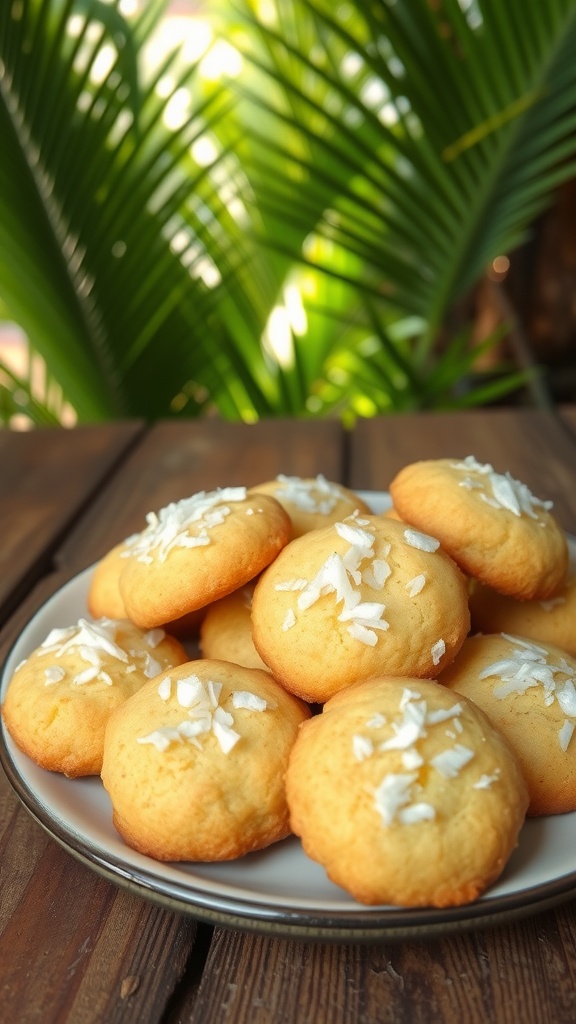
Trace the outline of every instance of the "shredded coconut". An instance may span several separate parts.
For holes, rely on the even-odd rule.
[[[282,626],[282,630],[286,631],[291,628],[296,624],[296,617],[293,609],[287,609],[284,620]]]
[[[65,676],[65,670],[60,666],[51,666],[45,669],[45,685],[50,685],[61,681]]]
[[[571,739],[575,728],[575,723],[565,720],[561,728],[558,732],[560,746],[563,752],[567,751]]]
[[[576,718],[576,673],[563,656],[556,663],[550,660],[546,650],[523,639],[505,634],[501,634],[511,645],[510,654],[485,667],[479,675],[480,679],[494,678],[499,681],[493,687],[494,696],[502,700],[513,694],[522,695],[531,688],[540,688],[544,705],[549,708],[556,700],[565,715]],[[560,747],[563,751],[567,748],[562,745],[569,730],[562,728],[559,732]]]
[[[385,715],[377,712],[366,722],[366,726],[370,728],[380,728],[385,725],[387,720]]]
[[[500,769],[497,768],[494,773],[490,774],[483,773],[473,785],[472,788],[477,790],[490,788],[492,784],[498,780],[500,776]]]
[[[407,528],[404,532],[404,537],[407,544],[419,550],[432,553],[439,549],[440,543],[437,539],[414,529]]]
[[[330,515],[338,503],[344,496],[340,487],[336,484],[328,482],[321,473],[313,480],[305,480],[299,477],[280,475],[276,479],[281,485],[277,491],[277,496],[280,500],[288,502],[303,511],[323,515]]]
[[[234,691],[232,695],[232,702],[235,709],[241,709],[239,708],[260,712],[266,710],[268,705],[266,700],[251,692],[247,691]]]
[[[498,474],[490,464],[482,464],[472,456],[468,456],[461,462],[452,463],[452,468],[465,474],[464,478],[460,481],[460,485],[469,489],[481,489],[480,497],[492,507],[509,511],[517,517],[524,515],[534,519],[538,519],[538,509],[549,510],[553,507],[552,501],[544,501],[534,496],[525,484],[513,478],[508,471],[504,474]],[[476,473],[478,477],[472,477],[470,473]]]
[[[167,636],[163,628],[155,628],[147,631],[144,635],[144,642],[153,649]]]
[[[172,687],[171,677],[167,676],[163,678],[158,687],[158,693],[161,698],[166,701],[170,699]]]
[[[460,744],[456,744],[450,748],[443,751],[431,759],[431,763],[439,773],[448,778],[453,778],[457,776],[462,768],[473,758],[474,752],[468,748]]]
[[[169,504],[157,513],[151,512],[146,517],[147,526],[134,540],[127,553],[141,562],[149,564],[153,561],[153,555],[163,562],[174,548],[191,548],[211,544],[210,532],[214,527],[222,524],[231,511],[230,505],[246,499],[246,487],[228,487],[209,492],[202,491],[188,498]]]
[[[223,753],[228,754],[242,737],[234,728],[234,716],[222,707],[219,702],[223,686],[219,681],[209,680],[205,683],[194,673],[176,681],[176,698],[179,705],[187,710],[188,717],[175,727],[164,727],[136,740],[141,744],[152,744],[160,752],[167,750],[172,743],[188,742],[202,751],[201,737],[211,733],[215,736]],[[231,698],[233,708],[263,712],[272,706],[268,701],[249,691],[234,691]],[[159,697],[164,701],[170,700],[172,693],[172,680],[167,676],[160,681],[157,690]]]
[[[438,665],[445,653],[446,649],[444,640],[440,639],[435,643],[431,649],[431,654],[433,663],[435,666]]]
[[[372,755],[374,751],[374,747],[370,738],[358,734],[354,734],[352,738],[353,753],[355,758],[359,761],[363,761]]]
[[[307,579],[299,578],[292,581],[286,581],[275,584],[275,590],[280,591],[299,591],[304,590],[308,583]]]
[[[399,751],[405,772],[387,772],[374,791],[374,805],[386,827],[395,821],[406,825],[432,819],[437,815],[433,805],[421,800],[422,789],[419,770],[427,765],[417,743],[429,735],[429,729],[449,721],[463,730],[459,718],[463,711],[462,704],[458,702],[447,708],[429,709],[426,701],[418,691],[404,686],[398,707],[398,717],[391,722],[392,735],[376,745],[372,738],[359,734],[352,735],[352,746],[355,759],[361,762],[387,751]],[[455,742],[429,760],[430,765],[447,779],[456,778],[460,772],[474,757],[474,750]],[[501,771],[497,768],[494,776],[482,775],[472,786],[476,789],[489,788]],[[380,728],[387,723],[384,715],[377,711],[366,723],[367,727]],[[451,732],[450,739],[456,739],[455,733]]]
[[[408,592],[410,597],[415,597],[421,592],[425,584],[426,580],[425,574],[419,574],[406,583],[405,587]]]

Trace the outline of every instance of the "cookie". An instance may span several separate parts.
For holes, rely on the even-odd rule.
[[[303,725],[291,754],[286,781],[292,828],[309,857],[323,865],[330,879],[362,903],[444,907],[461,905],[473,901],[499,877],[518,841],[528,801],[525,783],[515,757],[502,737],[473,703],[433,681],[389,678],[362,682],[334,696],[319,714]]]
[[[474,636],[467,639],[453,665],[442,672],[438,682],[474,701],[487,715],[515,752],[526,780],[530,796],[529,815],[534,816],[560,813],[576,810],[576,738],[572,738],[576,722],[576,660],[560,649],[553,646],[506,634]]]
[[[466,574],[502,593],[524,600],[543,600],[554,596],[564,584],[568,561],[568,552],[565,534],[551,513],[552,503],[535,497],[525,485],[507,473],[497,473],[490,464],[481,464],[472,455],[463,460],[449,459],[422,461],[406,466],[389,485],[394,506],[401,518],[416,527],[437,537],[445,550]]]
[[[275,480],[266,482],[251,488],[251,492],[269,494],[276,498],[285,509],[291,518],[294,537],[298,537],[312,530],[328,526],[358,511],[370,514],[370,509],[366,502],[352,491],[337,483],[327,481],[323,475],[319,475],[314,478],[305,478],[294,476],[279,475]]]
[[[200,629],[200,648],[204,658],[228,661],[250,668],[256,668],[267,671],[267,666],[256,650],[252,637],[251,609],[255,580],[209,606],[205,613]]]
[[[186,662],[188,656],[179,642],[158,629],[146,633],[127,621],[80,619],[77,625],[51,631],[45,640],[17,669],[8,687],[2,709],[2,714],[8,731],[20,749],[42,767],[71,777],[100,774],[105,727],[110,714],[145,683],[167,668]]]
[[[90,581],[87,599],[88,610],[93,619],[105,617],[115,619],[123,619],[128,618],[124,601],[120,592],[119,581],[121,573],[125,567],[127,554],[132,537],[115,546],[96,563]]]
[[[119,579],[120,592],[130,619],[144,628],[151,628],[177,619],[207,605],[244,585],[272,561],[291,537],[291,524],[287,513],[275,499],[267,495],[248,494],[243,486],[203,492],[169,505],[156,514],[149,514],[147,527],[130,546],[129,553]]]
[[[90,581],[87,599],[88,611],[93,618],[106,618],[120,619],[129,617],[120,590],[120,576],[126,565],[126,559],[129,555],[130,546],[137,541],[139,535],[133,535],[109,551],[95,566]],[[172,635],[184,640],[195,638],[198,634],[200,624],[202,620],[204,609],[197,609],[177,619],[162,623],[159,625]]]
[[[273,674],[287,689],[311,703],[322,703],[346,686],[377,674],[434,677],[452,660],[469,630],[469,613],[465,580],[453,561],[440,549],[437,541],[396,521],[377,516],[352,516],[333,526],[311,532],[291,542],[261,576],[255,588],[252,609],[253,638],[256,649]]]
[[[219,661],[199,660],[186,664],[144,687],[111,717],[106,733],[102,780],[112,802],[114,825],[129,846],[160,861],[218,861],[236,858],[264,848],[290,834],[284,779],[288,758],[301,722],[309,718],[309,709],[278,686],[268,673]]]
[[[491,588],[475,583],[471,588],[469,602],[473,632],[514,634],[539,642],[548,643],[561,648],[576,658],[576,573],[569,575],[565,584],[552,599],[536,601],[522,601],[498,593]]]

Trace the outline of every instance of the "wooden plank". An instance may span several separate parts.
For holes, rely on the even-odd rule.
[[[554,499],[555,513],[565,529],[576,533],[576,490],[573,485],[576,460],[574,441],[555,414],[536,410],[513,410],[504,409],[441,414],[395,416],[365,420],[358,423],[350,442],[350,487],[387,490],[394,475],[405,465],[415,460],[448,457],[461,458],[473,453],[481,462],[491,462],[499,472],[510,471],[512,475],[526,483],[537,497]]]
[[[129,422],[124,424],[79,428],[71,431],[51,430],[36,430],[28,433],[0,432],[0,533],[2,540],[0,551],[0,619],[7,615],[27,589],[49,566],[52,552],[68,527],[142,429],[142,424]]]
[[[313,422],[277,420],[250,425],[224,422],[219,420],[161,422],[148,432],[117,474],[95,499],[78,526],[61,546],[57,559],[59,565],[83,568],[102,556],[111,546],[144,527],[146,514],[202,490],[211,490],[221,486],[253,486],[274,478],[277,474],[313,476],[321,472],[329,479],[340,480],[344,471],[341,426],[335,422],[323,421]]]
[[[576,435],[576,405],[566,405],[560,407],[558,411],[560,420],[572,435]]]
[[[2,880],[11,879],[0,900],[0,976],[7,1019],[54,1020],[90,1024],[105,1020],[240,1024],[298,1024],[302,1021],[333,1024],[427,1024],[431,1021],[509,1024],[567,1024],[576,1018],[575,903],[509,925],[440,939],[365,946],[313,944],[215,930],[204,966],[204,957],[211,930],[120,891],[79,864],[47,838],[19,806],[6,782],[0,782],[0,849]],[[338,424],[257,424],[256,428],[212,423],[160,424],[148,434],[84,512],[83,518],[60,549],[64,574],[45,580],[4,630],[0,656],[47,591],[141,524],[143,513],[201,488],[260,481],[282,472],[308,476],[319,472],[357,487],[383,489],[400,466],[417,458],[472,453],[525,480],[539,494],[559,501],[566,525],[576,527],[573,473],[576,445],[552,416],[481,412],[461,416],[399,417],[361,423],[350,439],[347,463],[343,458]]]
[[[317,945],[269,939],[230,932],[215,932],[199,989],[189,1003],[183,986],[166,1024],[234,1024],[238,1022],[286,1024],[307,1021],[324,1024],[424,1024],[439,1020],[446,1024],[519,1024],[571,1024],[576,1018],[575,956],[572,908],[543,914],[525,921],[474,934],[460,934],[431,941],[418,941],[376,945]]]
[[[14,836],[3,855],[10,870],[11,886],[6,895],[12,913],[0,940],[3,1014],[6,1020],[73,1021],[158,1021],[193,951],[196,927],[192,920],[161,909],[116,888],[74,860],[24,819],[23,812],[14,812]],[[17,895],[13,880],[18,877],[11,862],[19,854],[26,850],[34,868],[24,884],[20,877]]]

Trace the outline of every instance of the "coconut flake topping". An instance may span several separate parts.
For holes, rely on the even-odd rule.
[[[334,552],[324,562],[313,579],[309,581],[298,579],[277,583],[274,589],[285,591],[299,591],[296,606],[298,611],[304,612],[325,595],[334,594],[337,603],[343,603],[338,616],[339,621],[347,623],[348,634],[366,645],[374,646],[378,639],[377,632],[389,629],[389,624],[384,618],[385,605],[380,602],[362,602],[359,586],[363,581],[374,588],[380,590],[391,571],[385,559],[374,559],[374,533],[370,530],[370,521],[365,521],[368,529],[359,525],[360,520],[353,515],[333,526],[336,532],[349,546],[344,555]],[[282,626],[283,630],[291,628],[297,621],[287,614]],[[366,570],[370,571],[369,582],[366,578]],[[363,562],[368,562],[368,567],[362,566]]]
[[[57,660],[70,651],[74,651],[87,666],[72,677],[72,683],[81,687],[94,680],[109,685],[114,684],[111,676],[104,671],[102,657],[107,656],[123,664],[125,673],[130,673],[139,668],[147,678],[153,678],[162,671],[162,665],[145,650],[126,650],[117,642],[119,626],[118,621],[102,617],[94,622],[81,618],[75,626],[52,629],[36,652],[41,657],[50,656]],[[68,674],[61,665],[50,665],[45,671],[45,685],[51,685],[64,679]],[[153,630],[143,635],[143,641],[147,646],[156,647],[165,634],[163,630]]]
[[[305,512],[329,515],[344,496],[340,487],[336,484],[328,482],[321,473],[313,480],[305,480],[299,477],[279,475],[276,479],[280,484],[277,493],[278,498],[287,502]]]
[[[527,485],[513,478],[507,470],[505,474],[498,474],[490,463],[483,464],[470,455],[460,462],[452,463],[452,468],[465,474],[459,485],[471,490],[480,490],[480,497],[494,508],[507,510],[517,517],[524,515],[534,519],[538,519],[538,509],[549,510],[554,506],[552,502],[539,499],[532,494]]]
[[[544,706],[549,707],[556,701],[563,713],[570,718],[576,719],[576,671],[562,656],[556,663],[544,648],[523,639],[505,634],[500,635],[512,644],[509,654],[485,667],[479,675],[480,680],[496,677],[497,681],[493,689],[494,696],[502,700],[514,694],[523,695],[527,690],[537,687],[541,687]],[[560,748],[565,752],[570,741],[574,725],[567,720],[559,731]]]
[[[420,550],[432,553],[439,549],[440,543],[437,539],[414,529],[408,528],[404,530],[404,536],[406,543],[410,546]]]
[[[215,736],[223,753],[228,754],[242,737],[233,727],[234,717],[220,705],[219,701],[222,689],[222,683],[211,680],[204,683],[195,673],[177,681],[175,694],[178,704],[187,710],[188,717],[174,727],[161,727],[145,736],[136,738],[139,744],[151,744],[160,752],[167,750],[172,743],[188,742],[202,751],[200,738],[210,733]],[[231,696],[233,708],[262,712],[272,706],[264,699],[249,691],[233,691]],[[160,682],[157,691],[162,701],[169,701],[173,695],[173,685],[169,676],[165,676]]]
[[[209,492],[202,491],[188,498],[169,504],[157,513],[151,512],[146,517],[147,527],[132,541],[127,554],[148,565],[153,561],[153,555],[163,562],[174,548],[191,548],[211,544],[210,530],[214,527],[222,524],[231,512],[230,505],[246,499],[246,487],[228,487]]]
[[[464,708],[459,701],[446,708],[430,709],[420,693],[404,687],[398,707],[398,715],[391,723],[392,735],[379,743],[377,736],[355,733],[352,737],[352,754],[359,763],[384,752],[399,751],[405,772],[387,772],[374,791],[374,805],[386,827],[395,822],[407,825],[433,819],[437,813],[433,805],[421,799],[423,792],[419,769],[431,767],[446,779],[455,779],[475,756],[474,751],[455,741],[426,762],[419,744],[435,726],[442,727],[448,720],[462,727],[459,720]],[[497,767],[492,775],[481,775],[471,787],[477,789],[488,789],[500,776]],[[365,729],[381,729],[386,723],[386,717],[377,712],[365,724]]]

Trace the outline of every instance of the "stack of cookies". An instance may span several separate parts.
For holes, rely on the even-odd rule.
[[[524,484],[471,457],[420,462],[404,468],[390,484],[393,512],[378,516],[356,494],[323,478],[280,477],[252,488],[234,487],[199,493],[149,515],[143,530],[120,543],[94,568],[88,602],[91,619],[56,631],[14,674],[1,712],[16,743],[41,766],[70,775],[100,774],[112,801],[114,824],[129,846],[160,860],[227,860],[268,846],[293,832],[338,885],[366,904],[449,906],[473,901],[500,875],[517,843],[526,814],[551,814],[576,809],[576,760],[571,742],[576,716],[576,648],[566,625],[576,590],[569,578],[567,541],[547,502],[536,498]],[[190,642],[198,633],[201,656],[192,656]]]

